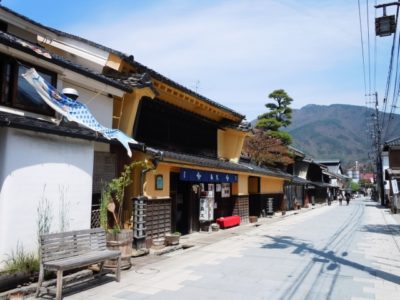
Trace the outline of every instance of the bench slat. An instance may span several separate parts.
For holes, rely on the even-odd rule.
[[[86,239],[82,241],[80,240],[68,240],[60,241],[56,243],[41,245],[41,250],[51,249],[55,248],[60,247],[60,245],[65,248],[69,248],[72,249],[78,247],[86,247],[84,246],[91,247],[95,247],[100,246],[104,244],[106,244],[106,240],[90,239]]]
[[[95,228],[97,229],[82,230],[59,233],[42,235],[40,238],[41,242],[40,249],[42,261],[46,262],[62,258],[75,257],[93,251],[102,251],[106,250],[106,234],[104,230],[100,228]]]
[[[79,256],[56,260],[44,263],[44,268],[51,270],[66,270],[73,269],[78,267],[92,264],[103,261],[107,259],[115,259],[119,257],[121,253],[115,250],[108,250],[104,251],[96,251],[84,254]]]
[[[94,229],[89,229],[73,231],[59,233],[55,233],[42,235],[40,236],[47,239],[63,237],[74,235],[90,234],[101,233],[105,233],[104,229],[100,228],[92,228]]]
[[[105,232],[97,232],[99,231],[93,232],[73,231],[71,232],[66,232],[55,234],[51,234],[41,235],[41,238],[44,240],[55,240],[67,238],[74,236],[80,236],[78,237],[85,236],[100,236],[105,235]]]

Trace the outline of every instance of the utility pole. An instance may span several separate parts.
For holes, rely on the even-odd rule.
[[[378,99],[378,95],[375,91],[375,114],[376,114],[374,126],[375,137],[374,141],[376,149],[376,158],[377,184],[378,196],[382,205],[385,205],[385,198],[383,174],[382,157],[381,134],[382,129],[380,126],[379,118]],[[383,8],[383,16],[375,19],[375,29],[376,35],[382,37],[391,35],[396,33],[397,26],[396,21],[396,15],[387,15],[386,8],[392,6],[397,6],[398,9],[400,5],[400,0],[396,1],[398,2],[393,2],[375,5],[376,10],[377,9]]]
[[[376,91],[373,95],[375,96],[375,116],[374,120],[375,142],[374,140],[376,155],[376,161],[377,183],[377,187],[378,195],[381,205],[385,205],[384,200],[384,195],[383,172],[382,161],[381,148],[382,150],[381,143],[381,129],[379,115],[378,94]]]

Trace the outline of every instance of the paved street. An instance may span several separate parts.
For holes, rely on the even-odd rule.
[[[66,294],[66,299],[188,299],[351,299],[400,299],[400,226],[387,210],[377,207],[376,203],[364,198],[360,198],[351,202],[349,206],[340,206],[336,203],[285,218],[273,223],[268,222],[257,227],[248,225],[246,230],[226,232],[226,237],[217,242],[171,253],[163,256],[146,265],[135,266],[133,271],[123,272],[120,284],[112,281],[72,295]]]

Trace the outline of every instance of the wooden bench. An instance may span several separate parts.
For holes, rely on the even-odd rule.
[[[38,284],[36,294],[38,298],[43,280],[45,270],[53,271],[57,272],[56,299],[59,300],[62,298],[63,272],[65,271],[100,263],[100,269],[101,271],[105,260],[110,259],[117,259],[117,266],[115,270],[116,280],[120,282],[120,275],[121,255],[120,251],[114,250],[108,250],[106,247],[106,234],[104,230],[99,228],[85,230],[73,231],[61,233],[40,235],[40,268]]]

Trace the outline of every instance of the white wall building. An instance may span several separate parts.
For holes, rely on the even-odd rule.
[[[18,245],[28,252],[37,252],[38,226],[43,220],[40,215],[47,214],[50,220],[50,232],[90,228],[93,175],[93,163],[95,152],[110,152],[108,142],[89,129],[65,122],[59,125],[55,114],[26,83],[20,75],[26,68],[34,67],[43,76],[52,81],[59,91],[64,87],[72,87],[79,91],[81,102],[86,103],[94,116],[103,126],[112,127],[114,97],[121,97],[132,88],[97,73],[107,61],[108,53],[94,48],[82,42],[78,47],[66,44],[74,39],[65,39],[63,46],[67,49],[78,49],[85,54],[71,53],[69,60],[36,46],[40,36],[48,36],[51,32],[23,17],[19,18],[3,7],[0,7],[0,77],[4,79],[0,81],[0,266],[16,250]],[[79,63],[85,64],[87,68],[81,67]],[[15,72],[19,77],[11,77]],[[9,73],[4,70],[14,70]],[[92,66],[97,63],[97,67]]]

